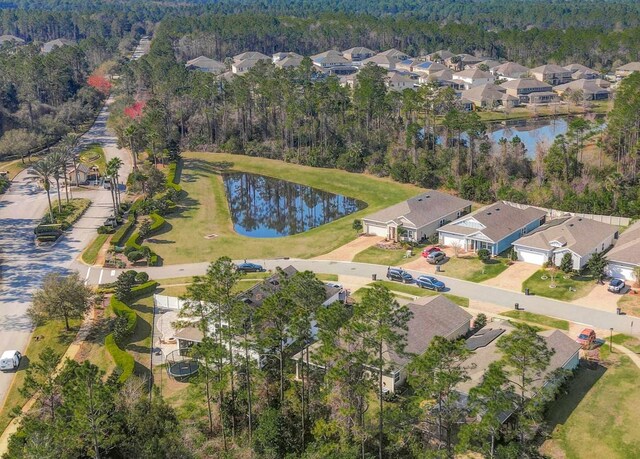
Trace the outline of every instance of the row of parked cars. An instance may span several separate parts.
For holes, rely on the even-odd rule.
[[[443,291],[446,287],[443,282],[432,276],[426,275],[422,275],[415,278],[409,273],[401,268],[388,268],[386,277],[389,280],[400,282],[407,284],[415,284],[420,287],[437,291]]]

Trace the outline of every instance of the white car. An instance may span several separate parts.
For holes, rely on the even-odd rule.
[[[19,366],[21,358],[22,357],[20,352],[16,350],[8,350],[3,352],[3,353],[0,357],[0,370],[5,371],[9,371],[17,369]]]

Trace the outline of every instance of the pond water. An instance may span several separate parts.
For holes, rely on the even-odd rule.
[[[366,202],[320,190],[304,185],[264,176],[244,173],[230,173],[223,175],[226,195],[235,231],[244,236],[260,238],[273,238],[297,234],[325,224],[358,211],[366,207]]]

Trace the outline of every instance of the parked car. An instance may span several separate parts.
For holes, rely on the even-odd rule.
[[[442,251],[440,247],[435,246],[431,246],[423,249],[422,253],[422,257],[427,258],[429,254],[436,252],[440,252]]]
[[[262,272],[266,271],[264,267],[258,264],[245,262],[246,263],[241,263],[237,265],[236,264],[236,269],[239,271],[247,273],[250,272]]]
[[[437,291],[441,291],[445,289],[445,284],[432,276],[422,275],[414,280],[419,287],[433,290]]]
[[[624,289],[626,285],[624,281],[621,279],[615,278],[610,281],[608,288],[609,291],[615,293],[621,293],[623,289]]]
[[[426,261],[430,264],[438,264],[446,258],[446,254],[444,252],[440,251],[436,251],[431,253],[426,257]]]
[[[16,350],[8,350],[3,352],[3,353],[0,357],[0,370],[5,371],[9,371],[14,370],[18,368],[22,357],[20,352]]]
[[[595,342],[596,338],[596,332],[592,329],[586,328],[577,336],[576,342],[581,345],[583,349],[590,349]]]
[[[414,280],[412,276],[407,272],[400,268],[389,268],[386,275],[387,279],[400,282],[407,283],[412,283]]]

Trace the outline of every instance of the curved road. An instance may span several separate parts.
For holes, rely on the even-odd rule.
[[[0,350],[15,349],[23,352],[28,342],[32,327],[26,313],[30,304],[32,292],[39,287],[44,276],[51,272],[68,272],[81,252],[96,236],[96,230],[112,212],[110,191],[96,187],[74,188],[72,193],[74,197],[85,197],[91,199],[93,203],[82,218],[51,248],[37,248],[34,243],[33,229],[48,208],[46,194],[41,187],[28,181],[27,171],[23,171],[15,178],[7,192],[0,197],[0,253],[3,262],[0,268]],[[94,124],[82,138],[81,144],[99,143],[103,146],[107,160],[117,157],[125,163],[119,175],[126,178],[132,167],[132,159],[127,150],[117,148],[115,136],[107,130],[106,125],[109,113],[110,98],[100,112]],[[0,373],[0,402],[3,402],[13,377],[13,373]],[[52,200],[56,192],[52,187]]]

